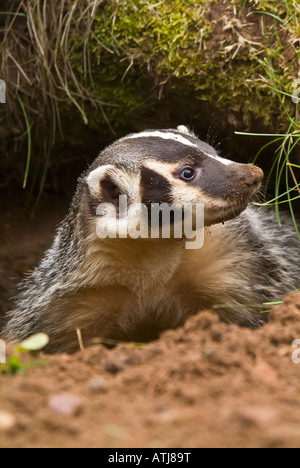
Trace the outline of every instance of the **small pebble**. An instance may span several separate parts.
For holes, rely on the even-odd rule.
[[[278,385],[278,377],[276,371],[265,362],[263,361],[259,361],[253,369],[252,373],[254,378],[260,381],[264,384],[274,386]]]
[[[106,380],[106,379],[103,378],[99,376],[100,377],[96,377],[91,380],[90,379],[89,386],[90,390],[91,390],[96,393],[106,393],[108,390],[108,384]]]
[[[49,399],[49,408],[54,412],[62,416],[75,416],[82,409],[83,405],[83,401],[80,397],[66,393],[55,395]]]
[[[16,424],[16,419],[14,415],[6,411],[0,411],[0,431],[7,431],[13,428]]]
[[[259,426],[265,426],[267,427],[271,425],[275,425],[280,420],[278,411],[274,408],[269,406],[249,406],[241,409],[241,416],[249,422],[253,423]]]

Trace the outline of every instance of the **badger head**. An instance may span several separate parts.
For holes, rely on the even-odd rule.
[[[90,217],[96,216],[99,205],[113,206],[121,223],[123,209],[120,209],[120,197],[126,197],[129,206],[140,204],[149,211],[155,206],[166,204],[180,210],[187,205],[194,207],[202,203],[204,207],[204,226],[209,226],[227,221],[236,217],[245,210],[252,198],[260,189],[263,177],[262,170],[251,164],[240,164],[220,157],[214,148],[199,139],[185,127],[181,126],[176,130],[168,130],[146,131],[128,136],[119,140],[104,150],[90,168],[84,179],[85,188],[89,202]],[[140,220],[140,216],[133,221]]]

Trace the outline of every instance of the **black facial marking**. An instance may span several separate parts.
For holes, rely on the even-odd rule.
[[[161,175],[154,171],[150,169],[143,166],[141,170],[141,177],[142,199],[142,203],[147,206],[148,209],[151,208],[151,204],[160,204],[165,203],[172,204],[172,186],[168,180]]]
[[[161,205],[165,203],[171,206],[173,204],[172,191],[172,186],[169,181],[160,175],[156,172],[143,166],[141,172],[142,203],[147,207],[149,216],[148,220],[150,225],[157,222],[160,227],[164,226],[163,225],[163,220],[162,213],[159,206],[154,207],[153,205],[156,204]],[[165,220],[172,225],[174,222],[174,213],[175,212],[171,211],[169,221]]]

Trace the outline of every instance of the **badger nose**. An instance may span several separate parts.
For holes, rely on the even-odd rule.
[[[245,165],[241,165],[240,168],[240,178],[242,182],[244,182],[247,187],[257,186],[258,185],[262,183],[264,175],[263,171],[258,167],[253,164],[249,164]]]

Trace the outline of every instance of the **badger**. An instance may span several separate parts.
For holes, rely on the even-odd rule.
[[[67,217],[59,227],[52,247],[45,255],[41,263],[24,281],[14,309],[8,313],[4,334],[10,340],[22,340],[39,332],[46,332],[50,338],[49,352],[72,352],[78,349],[76,330],[80,330],[84,344],[90,344],[96,337],[101,340],[145,342],[158,338],[162,331],[182,326],[187,318],[204,310],[214,310],[226,322],[256,329],[267,321],[264,303],[277,300],[299,288],[300,263],[299,259],[300,245],[290,224],[280,228],[271,213],[260,209],[250,203],[260,190],[263,179],[263,170],[251,164],[241,164],[222,158],[214,148],[199,139],[187,127],[181,126],[174,130],[148,130],[124,137],[107,147],[81,177]],[[162,237],[162,220],[160,216],[158,235],[131,238],[120,234],[124,217],[120,208],[120,197],[126,197],[129,208],[135,204],[145,207],[138,216],[136,211],[131,221],[140,225],[146,209],[148,226],[153,216],[152,208],[163,204],[176,207],[179,212],[187,204],[192,207],[192,223],[195,224],[195,206],[203,205],[203,242],[199,248],[187,248],[186,235],[175,236],[176,216],[170,216],[170,237]],[[108,221],[107,234],[113,225],[119,227],[111,236],[99,235],[99,224],[104,219]]]

